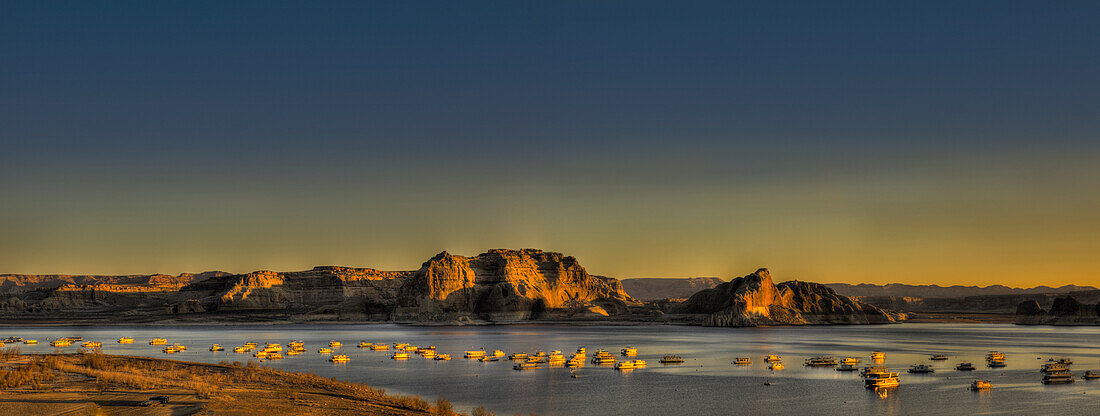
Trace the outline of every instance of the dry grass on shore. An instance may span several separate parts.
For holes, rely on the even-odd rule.
[[[99,353],[71,354],[24,355],[17,349],[0,349],[0,394],[12,391],[33,392],[85,386],[92,398],[90,405],[98,409],[95,394],[117,394],[120,390],[147,395],[170,391],[176,394],[192,394],[194,411],[205,410],[218,414],[251,414],[276,407],[265,414],[370,414],[459,416],[450,402],[443,397],[431,402],[419,396],[387,394],[384,389],[322,377],[314,374],[291,372],[258,365],[254,362],[209,364],[141,357],[104,355]],[[472,409],[471,416],[490,416],[494,414],[483,407]],[[0,410],[12,401],[11,396],[5,395]]]

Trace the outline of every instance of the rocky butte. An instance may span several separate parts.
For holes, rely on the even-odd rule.
[[[760,269],[753,273],[709,289],[701,290],[686,300],[680,307],[680,312],[706,315],[702,322],[704,326],[742,327],[747,326],[840,324],[877,324],[892,323],[904,317],[888,313],[876,307],[858,302],[848,297],[839,295],[832,289],[821,284],[795,281],[791,281],[774,284],[768,269]]]
[[[1023,325],[1100,325],[1100,304],[1085,304],[1080,302],[1072,296],[1055,298],[1050,309],[1045,311],[1036,300],[1022,302],[1018,305],[1016,313],[1016,323]]]

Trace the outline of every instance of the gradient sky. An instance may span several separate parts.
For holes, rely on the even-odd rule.
[[[536,247],[576,255],[591,273],[622,277],[735,276],[768,266],[777,278],[829,282],[1049,285],[1100,283],[1100,2],[783,2],[779,3],[559,1],[543,2],[4,2],[0,6],[0,273],[173,273],[209,270],[301,270],[321,263],[411,270],[440,250],[472,255],[490,248]]]

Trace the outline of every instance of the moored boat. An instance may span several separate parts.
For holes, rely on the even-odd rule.
[[[911,366],[908,370],[909,373],[917,374],[932,373],[935,371],[931,366],[923,364],[920,364]]]
[[[117,340],[117,343],[122,344],[134,343],[134,338],[126,337],[122,337]]]
[[[538,369],[539,367],[537,363],[532,362],[528,362],[518,362],[513,365],[513,370],[525,370]]]
[[[864,379],[865,387],[870,388],[884,388],[895,387],[901,384],[897,372],[885,372],[879,373],[877,372],[868,374]]]
[[[992,384],[990,380],[974,380],[968,389],[976,391],[981,390],[987,390],[993,388]]]
[[[781,370],[785,368],[785,365],[780,361],[771,361],[769,365],[769,369],[774,370]]]
[[[1069,371],[1069,366],[1065,364],[1057,363],[1047,363],[1049,364],[1044,364],[1040,370],[1040,372],[1048,374]]]
[[[736,357],[734,361],[733,360],[733,364],[738,365],[751,365],[752,363],[751,359],[748,357]]]
[[[886,356],[887,355],[883,352],[877,351],[873,351],[871,354],[871,359],[875,361],[878,361],[885,360]]]
[[[941,354],[935,354],[930,357],[930,360],[937,361],[943,361],[948,359],[947,355]]]
[[[215,343],[214,345],[213,343],[209,350],[213,352],[216,351],[223,351],[224,349],[224,347],[220,346],[221,345]]]
[[[834,357],[826,356],[815,356],[817,357],[812,357],[806,360],[804,364],[805,366],[814,367],[837,366],[837,363]]]
[[[464,358],[471,359],[480,359],[480,358],[485,356],[486,352],[482,350],[477,350],[473,351],[465,351],[465,353]]]
[[[1074,374],[1066,372],[1061,372],[1059,373],[1045,374],[1041,382],[1044,384],[1067,384],[1075,382]]]
[[[434,360],[443,361],[451,360],[451,356],[448,354],[438,354],[433,357]]]
[[[859,368],[855,365],[850,363],[842,363],[834,370],[837,371],[847,372],[851,371],[857,371],[858,369]]]
[[[1082,378],[1086,380],[1091,380],[1100,378],[1100,373],[1099,373],[1095,371],[1089,370],[1084,373],[1084,374]]]
[[[660,363],[665,364],[680,364],[684,363],[684,359],[677,355],[664,355],[659,361]]]
[[[391,356],[390,358],[393,359],[397,360],[401,360],[410,358],[410,356],[408,352],[401,351],[399,350],[400,351],[395,351]]]
[[[968,362],[963,362],[956,366],[955,370],[960,371],[972,371],[976,369],[974,365],[972,363]]]
[[[149,341],[149,345],[166,345],[167,343],[167,339],[163,338],[154,338]]]
[[[339,354],[338,355],[334,355],[329,358],[329,361],[334,363],[341,362],[346,362],[350,361],[349,357],[347,355]]]
[[[769,354],[765,356],[764,361],[771,363],[769,362],[781,361],[782,357],[776,354]]]
[[[622,349],[621,350],[621,355],[624,356],[629,357],[633,357],[637,355],[637,348],[633,347],[627,347]]]

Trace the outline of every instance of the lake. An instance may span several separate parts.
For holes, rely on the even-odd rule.
[[[1050,357],[1074,359],[1073,371],[1080,376],[1086,370],[1100,370],[1100,327],[1054,327],[989,324],[909,324],[890,325],[746,328],[712,328],[681,326],[577,326],[531,325],[454,327],[425,327],[382,324],[356,325],[20,327],[0,328],[0,337],[15,336],[40,340],[41,345],[20,345],[24,352],[51,352],[47,339],[73,335],[103,342],[103,352],[204,362],[247,361],[252,355],[232,353],[232,347],[251,341],[260,343],[305,340],[308,353],[262,364],[293,371],[306,371],[345,380],[361,382],[397,393],[418,394],[430,400],[443,395],[464,411],[481,404],[501,415],[536,413],[542,415],[690,414],[697,415],[758,414],[1096,414],[1100,408],[1100,380],[1048,386],[1040,383],[1039,367]],[[587,363],[574,379],[567,368],[514,371],[510,361],[483,363],[462,358],[463,350],[500,349],[507,353],[561,350],[568,356],[580,346],[587,346],[589,356],[599,347],[617,354],[624,346],[635,346],[648,368],[624,372]],[[901,373],[901,387],[880,392],[865,389],[858,374],[802,366],[804,359],[817,355],[860,357],[867,366],[873,349],[887,353],[885,365]],[[437,346],[439,352],[454,355],[453,361],[433,361],[416,356],[403,362],[389,359],[391,352],[355,348],[359,341]],[[315,351],[332,340],[342,341],[350,363],[334,364]],[[169,355],[147,342],[156,336],[191,347],[186,352]],[[1007,353],[1006,368],[989,369],[983,358],[990,349]],[[787,368],[773,373],[762,360],[765,354],[780,354]],[[912,364],[932,364],[937,372],[924,375],[903,373]],[[972,380],[991,379],[994,389],[975,393],[967,389]],[[683,365],[662,365],[657,362],[665,354],[681,355],[686,361]],[[979,368],[971,373],[953,370],[962,361],[972,362]],[[738,356],[752,357],[753,365],[737,367],[731,363]],[[929,361],[930,354],[948,354],[948,361]],[[221,343],[228,351],[208,352],[211,343]],[[135,338],[134,344],[116,344],[121,335]]]

